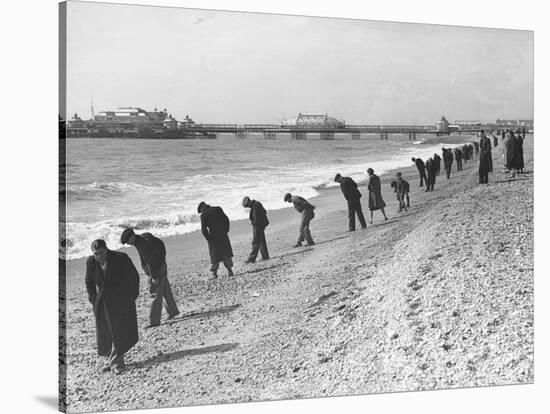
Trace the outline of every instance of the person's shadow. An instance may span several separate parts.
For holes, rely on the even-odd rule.
[[[58,396],[35,396],[34,398],[45,406],[50,408],[54,410],[54,411],[58,411],[59,405],[58,406],[59,403]]]

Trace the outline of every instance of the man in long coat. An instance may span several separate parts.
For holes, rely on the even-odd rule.
[[[436,168],[435,164],[434,159],[430,158],[426,161],[425,166],[427,174],[427,187],[425,191],[427,192],[432,190],[433,192],[436,179],[436,172],[435,174]]]
[[[135,234],[132,228],[126,228],[121,235],[121,243],[134,245],[140,257],[141,265],[144,272],[148,277],[148,283],[150,295],[152,300],[150,306],[149,323],[146,328],[156,327],[160,325],[162,312],[162,307],[163,301],[169,320],[180,314],[172,292],[167,273],[166,252],[164,243],[150,233]]]
[[[422,159],[413,157],[411,160],[416,166],[418,170],[420,178],[420,183],[419,187],[423,187],[423,182],[428,180],[427,179],[425,169],[425,165]]]
[[[463,170],[462,163],[463,157],[464,155],[462,151],[459,147],[456,147],[454,153],[457,164],[457,171],[461,171]]]
[[[125,369],[124,356],[138,341],[138,333],[136,309],[135,302],[139,294],[139,275],[131,260],[125,253],[117,252],[108,249],[104,240],[98,239],[93,242],[91,247],[93,255],[88,258],[86,264],[85,284],[89,301],[92,305],[95,318],[97,347],[98,354],[109,358],[108,364],[103,368],[103,373],[112,370],[115,374],[119,374]]]
[[[443,148],[443,158],[447,179],[449,179],[451,174],[451,169],[453,161],[453,155],[452,150],[447,148]]]
[[[379,177],[375,174],[372,168],[368,168],[367,172],[369,176],[367,183],[369,194],[370,223],[373,224],[373,212],[376,210],[381,210],[385,220],[388,220],[384,208],[386,205],[382,197],[381,192],[381,185]]]
[[[343,177],[338,173],[336,175],[334,180],[340,184],[341,190],[347,202],[349,223],[349,231],[355,231],[356,226],[355,219],[356,213],[362,229],[366,229],[366,222],[362,210],[360,199],[362,196],[355,181],[350,177]]]
[[[481,137],[479,145],[480,145],[479,171],[479,184],[488,184],[488,174],[491,169],[491,143],[489,138],[485,135],[484,131],[481,131]]]
[[[518,141],[512,130],[508,132],[509,137],[506,144],[507,156],[506,155],[507,163],[507,168],[512,171],[512,178],[514,178],[520,165],[520,158],[519,145]]]
[[[441,158],[436,152],[433,157],[434,164],[435,168],[435,174],[439,176],[441,164]]]
[[[198,206],[197,210],[201,217],[201,230],[204,237],[208,243],[211,265],[212,278],[215,279],[218,277],[217,272],[219,268],[219,263],[223,262],[228,271],[228,276],[235,276],[232,270],[233,264],[232,258],[233,253],[230,241],[228,235],[230,228],[229,218],[225,214],[222,208],[217,206],[211,206],[202,201]]]
[[[308,246],[311,245],[316,245],[311,235],[310,228],[310,222],[315,216],[314,212],[315,206],[310,203],[304,198],[300,196],[287,193],[284,196],[284,202],[292,203],[294,207],[302,216],[299,229],[299,236],[297,242],[293,247],[298,247],[302,246],[302,242],[305,240]]]
[[[243,207],[250,208],[249,218],[253,228],[252,250],[248,258],[244,263],[255,263],[259,251],[261,252],[262,260],[269,260],[269,255],[265,235],[265,229],[268,225],[269,221],[267,217],[267,213],[261,202],[251,199],[247,196],[245,196],[242,202]]]
[[[523,173],[524,165],[524,157],[523,148],[524,136],[522,135],[520,130],[518,129],[516,132],[516,139],[517,141],[519,158],[518,173]]]

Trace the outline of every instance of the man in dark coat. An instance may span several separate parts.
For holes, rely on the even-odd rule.
[[[441,158],[436,152],[433,157],[434,164],[435,168],[435,174],[439,176],[441,164]]]
[[[349,223],[349,231],[355,231],[356,226],[355,219],[356,213],[362,229],[366,229],[366,222],[362,210],[360,199],[362,196],[355,181],[349,177],[343,177],[338,173],[336,175],[334,180],[340,184],[341,190],[347,202]]]
[[[488,174],[491,168],[491,143],[489,138],[485,135],[484,131],[481,131],[481,137],[479,145],[480,145],[479,171],[479,184],[488,184]]]
[[[400,212],[404,209],[406,212],[408,207],[410,207],[409,196],[409,191],[410,187],[408,182],[402,178],[401,172],[397,172],[395,177],[392,181],[390,185],[394,188],[394,192],[396,193],[397,199],[399,203],[399,208],[398,212]],[[405,197],[407,201],[405,204]]]
[[[464,144],[462,147],[462,151],[464,163],[466,163],[470,158],[469,148],[467,144]]]
[[[435,163],[432,158],[430,158],[426,161],[425,165],[427,176],[427,187],[425,191],[433,191],[436,179],[435,169],[436,171]]]
[[[514,178],[520,164],[519,153],[519,147],[517,139],[511,130],[507,132],[508,138],[505,143],[506,147],[506,168],[512,172],[512,178]]]
[[[244,263],[255,263],[259,251],[261,252],[262,260],[268,260],[269,258],[268,250],[265,235],[265,228],[268,226],[269,222],[266,211],[262,204],[256,200],[252,200],[247,196],[243,198],[242,204],[244,208],[250,208],[249,218],[253,228],[252,250],[248,258]]]
[[[455,157],[457,164],[457,171],[462,171],[463,168],[462,167],[463,154],[462,150],[458,147],[456,147],[454,153],[455,153]]]
[[[235,276],[232,270],[233,264],[232,258],[233,253],[230,241],[228,235],[230,228],[229,218],[225,214],[222,208],[217,206],[211,206],[202,201],[198,206],[197,210],[201,217],[201,230],[204,237],[208,242],[209,252],[212,265],[210,269],[213,275],[212,278],[215,279],[218,277],[217,272],[219,268],[219,263],[223,262],[228,271],[228,276]]]
[[[85,281],[88,299],[93,306],[96,325],[97,350],[99,355],[109,357],[109,363],[103,368],[103,373],[112,370],[115,374],[119,374],[125,369],[124,354],[138,342],[138,333],[136,309],[135,302],[139,294],[139,275],[131,260],[125,253],[117,252],[108,249],[104,240],[98,239],[91,244],[93,255],[87,259]]]
[[[297,242],[293,247],[298,247],[302,246],[302,242],[305,240],[308,246],[311,245],[315,245],[310,232],[310,222],[315,216],[314,212],[315,206],[309,203],[305,198],[296,195],[292,196],[289,192],[284,195],[284,201],[293,204],[295,209],[302,214],[302,217],[299,229],[299,236]]]
[[[516,132],[516,142],[517,140],[519,158],[518,173],[523,173],[524,165],[524,160],[523,145],[524,137],[519,129]]]
[[[453,162],[453,156],[452,151],[453,150],[444,148],[442,149],[443,153],[443,160],[447,178],[448,180],[450,177],[452,164]]]
[[[422,159],[413,157],[411,160],[416,166],[418,170],[420,178],[420,186],[418,187],[423,187],[423,182],[426,181],[427,183],[427,179],[425,169],[425,165]]]
[[[139,254],[142,268],[148,279],[149,291],[152,299],[150,307],[149,322],[146,328],[159,326],[161,319],[163,302],[168,315],[168,319],[174,318],[179,312],[170,285],[167,274],[166,251],[164,243],[150,233],[135,234],[133,228],[126,228],[121,235],[121,243],[134,245]]]

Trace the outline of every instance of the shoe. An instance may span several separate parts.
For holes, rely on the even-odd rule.
[[[150,328],[157,327],[161,324],[149,324],[145,326],[144,329],[148,329]]]
[[[362,226],[361,229],[363,230],[367,229],[367,226]]]
[[[312,242],[308,242],[306,245],[308,246],[315,245],[315,243],[313,240]]]
[[[233,277],[234,275],[234,274],[232,270],[228,270],[228,275],[229,277]]]
[[[248,259],[243,262],[246,264],[248,264],[255,263],[255,260],[249,259]]]
[[[124,369],[125,368],[120,366],[116,366],[112,368],[112,370],[115,375],[119,375],[123,373]]]
[[[385,216],[385,220],[388,220],[387,216],[386,218]]]
[[[297,243],[293,246],[294,248],[301,247],[302,247],[302,243],[300,242],[298,243]]]
[[[170,320],[174,318],[178,315],[179,315],[179,312],[177,312],[177,313],[169,315],[168,318],[168,320]]]
[[[217,273],[213,273],[211,277],[210,276],[209,280],[216,280],[218,277]]]
[[[348,232],[353,232],[356,230],[354,229],[349,229]]]
[[[270,260],[270,257],[265,257],[267,258],[262,258],[261,261],[265,261]]]

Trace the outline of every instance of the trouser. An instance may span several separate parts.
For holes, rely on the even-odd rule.
[[[120,368],[124,368],[125,366],[124,357],[124,353],[118,353],[116,352],[114,344],[113,344],[111,353],[109,357],[109,366],[112,368],[118,367]]]
[[[435,182],[436,181],[436,177],[434,172],[431,172],[428,174],[427,187],[426,191],[433,191]]]
[[[268,250],[265,235],[265,228],[256,226],[253,226],[253,231],[252,250],[248,258],[249,261],[255,261],[259,251],[264,260],[269,259]]]
[[[149,281],[149,288],[152,300],[151,303],[149,319],[150,325],[156,325],[160,324],[162,311],[162,306],[164,301],[164,306],[169,316],[174,316],[180,313],[173,296],[170,284],[167,277],[167,268],[165,262],[158,276],[158,283],[154,285],[150,276]]]
[[[408,194],[405,195],[401,194],[397,194],[397,198],[399,203],[399,211],[402,211],[403,207],[406,210],[407,207],[409,207],[409,198]],[[405,204],[404,198],[406,197],[407,199],[407,203]]]
[[[448,164],[445,168],[446,169],[446,173],[447,179],[449,179],[451,174],[451,170],[452,164]]]
[[[419,170],[420,180],[420,187],[422,187],[424,182],[428,183],[427,182],[426,172],[423,170]]]
[[[493,164],[492,155],[493,154],[489,153],[488,158],[488,163],[489,165],[488,172],[493,172]]]
[[[462,171],[462,159],[457,159],[457,171]]]
[[[351,231],[355,230],[356,225],[355,220],[355,215],[357,214],[358,219],[362,228],[366,228],[366,222],[362,210],[360,199],[355,199],[353,200],[348,200],[347,203],[348,207],[349,229]]]
[[[302,213],[302,217],[299,229],[298,243],[302,243],[305,239],[308,244],[314,243],[310,232],[309,225],[310,227],[310,222],[314,217],[314,211],[306,209]]]
[[[488,169],[486,165],[482,166],[480,164],[479,173],[479,183],[482,184],[487,184],[488,182]]]
[[[232,271],[231,270],[233,266],[233,262],[231,257],[227,257],[223,259],[224,266],[226,267],[228,271]],[[212,273],[216,274],[219,268],[219,264],[220,262],[219,261],[213,264],[212,264],[210,269]]]

